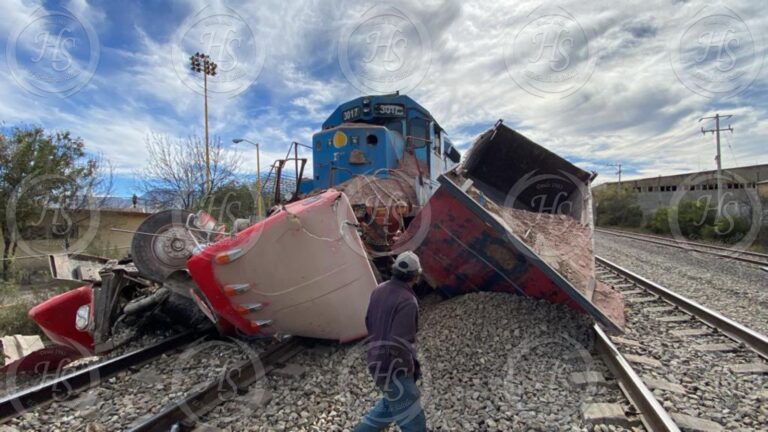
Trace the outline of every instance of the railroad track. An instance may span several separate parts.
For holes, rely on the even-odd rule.
[[[764,401],[768,398],[765,389],[768,384],[768,338],[736,322],[600,257],[596,257],[598,278],[624,293],[627,303],[627,333],[622,337],[608,338],[598,327],[598,348],[620,382],[624,392],[641,413],[643,421],[649,430],[674,431],[682,429],[708,431],[731,430],[764,430],[768,425],[768,412]]]
[[[214,338],[209,335],[201,337],[186,333],[162,341],[142,349],[97,364],[9,396],[2,400],[2,422],[18,430],[122,430],[151,431],[184,430],[194,425],[207,411],[248,391],[248,387],[264,377],[303,349],[302,340],[292,339],[276,344],[268,340],[250,342]]]
[[[768,266],[768,254],[736,249],[717,245],[698,242],[679,240],[661,236],[600,228],[596,228],[595,231],[616,236],[633,239],[660,245],[698,252],[706,254],[764,266]]]
[[[303,341],[297,338],[293,338],[275,345],[260,353],[257,360],[249,358],[225,370],[219,378],[208,383],[203,389],[194,392],[164,408],[160,412],[149,417],[132,426],[129,430],[133,432],[158,431],[179,431],[192,429],[201,418],[219,404],[232,400],[235,396],[247,392],[249,387],[273,371],[282,367],[285,363],[304,349]]]
[[[100,384],[121,372],[137,367],[166,353],[193,341],[197,337],[195,332],[187,331],[170,337],[145,347],[108,360],[102,361],[46,382],[26,388],[16,393],[8,395],[0,399],[0,425],[13,418],[56,400],[63,400]]]

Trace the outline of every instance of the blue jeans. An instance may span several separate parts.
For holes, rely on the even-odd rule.
[[[383,430],[392,423],[396,423],[402,432],[419,432],[426,431],[426,420],[420,402],[420,394],[413,377],[400,375],[392,378],[387,384],[378,387],[384,395],[363,418],[352,432],[377,432]]]

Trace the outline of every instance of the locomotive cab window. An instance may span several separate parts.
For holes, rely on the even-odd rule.
[[[423,119],[414,119],[410,121],[410,131],[409,135],[413,144],[414,148],[420,148],[426,146],[429,140],[427,121]]]

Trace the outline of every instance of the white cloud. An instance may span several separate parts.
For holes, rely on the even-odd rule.
[[[701,0],[675,4],[652,0],[638,4],[588,3],[572,0],[558,3],[583,28],[589,43],[589,58],[575,52],[568,67],[588,69],[589,62],[594,62],[593,73],[580,89],[567,98],[535,96],[518,86],[508,68],[525,68],[533,50],[529,45],[505,60],[519,30],[528,24],[540,1],[411,2],[401,1],[390,3],[420,20],[429,34],[432,50],[422,61],[430,61],[428,73],[410,95],[430,111],[458,145],[468,143],[476,133],[503,117],[506,123],[544,145],[600,172],[602,181],[615,177],[607,163],[620,161],[631,175],[655,175],[714,167],[713,137],[699,134],[697,118],[717,112],[732,113],[735,132],[724,140],[724,165],[768,163],[764,140],[768,133],[765,93],[768,77],[764,68],[748,91],[728,98],[710,99],[690,91],[678,79],[670,61],[670,48],[684,29],[685,22],[708,3]],[[236,136],[262,143],[263,166],[284,155],[291,141],[307,142],[336,105],[361,94],[343,76],[338,61],[339,36],[373,4],[339,0],[330,2],[213,2],[212,9],[232,8],[252,28],[257,48],[264,56],[263,68],[256,55],[237,59],[247,68],[261,68],[255,84],[235,97],[210,97],[210,131],[227,142]],[[33,98],[9,79],[7,62],[0,65],[1,119],[9,123],[30,122],[53,128],[69,128],[111,159],[119,171],[130,172],[143,164],[143,138],[151,131],[180,136],[202,132],[202,97],[183,83],[173,65],[173,49],[184,21],[169,21],[161,32],[137,18],[132,43],[124,44],[101,37],[103,64],[86,89],[68,100]],[[738,0],[727,5],[743,19],[758,43],[757,59],[767,52],[762,32],[768,25],[760,0]],[[36,3],[11,0],[0,2],[0,30],[5,34],[37,8]],[[110,20],[101,9],[83,0],[68,0],[67,7],[91,21],[101,36]],[[205,0],[190,0],[177,7],[191,16],[210,4]]]

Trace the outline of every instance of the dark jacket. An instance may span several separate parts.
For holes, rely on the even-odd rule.
[[[381,386],[394,374],[400,373],[413,377],[418,363],[416,357],[415,344],[418,327],[418,302],[411,288],[404,282],[393,279],[379,285],[372,293],[366,316],[366,325],[368,332],[368,353],[367,357],[369,370],[377,384]]]

